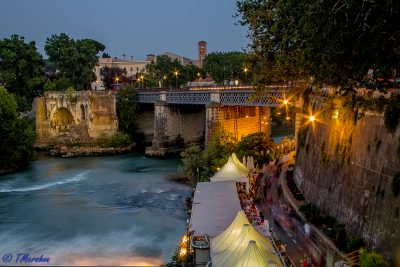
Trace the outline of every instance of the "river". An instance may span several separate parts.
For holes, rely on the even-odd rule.
[[[180,161],[176,159],[149,159],[140,154],[126,154],[117,156],[76,158],[68,159],[47,157],[33,161],[29,169],[0,177],[0,265],[3,264],[2,257],[7,253],[11,253],[13,258],[7,265],[21,265],[15,262],[18,253],[28,253],[34,257],[48,257],[51,265],[159,265],[169,261],[179,239],[185,229],[186,215],[184,200],[192,194],[190,187],[165,179],[166,175],[176,172]]]
[[[0,176],[0,265],[22,265],[16,262],[19,253],[27,253],[32,257],[48,257],[51,265],[159,265],[169,262],[180,238],[185,230],[186,215],[184,199],[191,195],[191,188],[187,186],[166,179],[167,174],[176,173],[179,163],[179,159],[156,159],[146,158],[140,153],[101,157],[63,158],[38,157],[27,170]],[[273,138],[278,144],[283,136],[291,136],[294,128],[285,125],[273,128]],[[12,257],[11,262],[5,262],[3,257],[10,252]]]

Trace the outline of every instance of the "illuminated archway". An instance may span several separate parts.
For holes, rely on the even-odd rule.
[[[56,110],[52,116],[51,121],[52,125],[56,130],[58,132],[68,132],[71,125],[75,125],[75,121],[73,116],[70,111],[66,108],[65,107],[61,107]]]

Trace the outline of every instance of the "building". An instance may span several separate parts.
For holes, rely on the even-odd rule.
[[[110,67],[115,66],[126,70],[127,75],[126,76],[132,80],[136,80],[136,74],[142,72],[144,69],[146,65],[150,63],[150,61],[146,60],[142,61],[134,60],[127,60],[115,58],[100,58],[98,63],[95,68],[96,81],[92,82],[91,86],[92,90],[105,90],[100,73],[100,69],[107,66]]]

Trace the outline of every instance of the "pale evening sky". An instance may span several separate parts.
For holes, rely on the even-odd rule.
[[[8,38],[14,33],[25,37],[27,41],[34,40],[40,53],[44,54],[44,44],[47,37],[64,32],[74,39],[91,38],[103,43],[106,47],[105,53],[122,58],[125,53],[127,58],[144,59],[148,53],[159,54],[167,51],[179,54],[193,59],[197,59],[197,41],[206,40],[208,44],[208,52],[217,51],[239,51],[246,47],[249,41],[246,37],[246,28],[236,24],[238,19],[232,17],[236,12],[236,1],[232,0],[83,0],[0,0],[0,39]]]

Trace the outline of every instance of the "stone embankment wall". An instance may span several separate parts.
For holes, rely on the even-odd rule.
[[[392,134],[385,129],[383,114],[368,112],[362,114],[340,108],[338,100],[331,102],[320,99],[314,101],[313,106],[314,110],[325,110],[318,117],[316,122],[304,128],[299,132],[297,157],[295,171],[295,178],[296,182],[308,201],[315,203],[325,213],[346,224],[346,228],[350,234],[356,234],[362,237],[370,249],[378,251],[393,260],[400,254],[400,196],[395,197],[392,192],[391,186],[394,175],[400,171],[399,153],[400,127]]]

